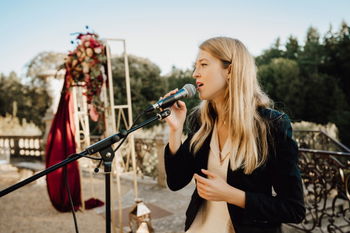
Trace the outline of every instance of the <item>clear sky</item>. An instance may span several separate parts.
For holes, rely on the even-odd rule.
[[[265,49],[269,48],[276,38],[280,37],[283,43],[290,34],[298,37],[299,42],[303,42],[308,27],[313,26],[317,28],[322,35],[329,29],[331,23],[336,31],[343,20],[350,24],[350,0],[294,0],[284,1],[270,0],[258,1],[248,0],[244,1],[230,0],[202,1],[180,0],[169,1],[163,0],[123,0],[87,0],[83,1],[65,0],[56,1],[42,0],[0,0],[0,72],[7,74],[13,70],[22,76],[25,71],[25,65],[38,53],[44,51],[67,52],[73,48],[70,42],[74,37],[71,33],[85,31],[84,25],[88,25],[103,38],[122,38],[127,40],[127,47],[128,53],[148,58],[160,66],[163,74],[168,73],[173,65],[182,68],[190,68],[196,56],[198,45],[204,40],[214,36],[228,36],[238,38],[246,45],[253,55],[259,55]],[[115,46],[114,52],[121,53],[120,46]]]

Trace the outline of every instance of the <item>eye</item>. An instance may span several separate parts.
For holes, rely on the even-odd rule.
[[[207,66],[207,64],[206,63],[202,63],[201,66]]]

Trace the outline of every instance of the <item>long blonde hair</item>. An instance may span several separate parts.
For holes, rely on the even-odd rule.
[[[213,56],[221,60],[224,68],[230,68],[231,70],[225,93],[224,113],[228,120],[229,137],[232,147],[230,158],[231,169],[234,170],[243,165],[245,174],[251,174],[256,168],[260,166],[266,161],[268,152],[268,143],[267,138],[268,130],[268,123],[258,114],[257,107],[270,107],[273,103],[261,89],[256,76],[257,71],[254,59],[243,44],[243,43],[236,39],[225,37],[216,37],[204,41],[199,47],[200,49],[210,53]],[[200,129],[193,135],[190,145],[195,154],[200,148],[214,127],[215,121],[216,108],[214,102],[209,100],[202,100],[200,104],[197,108],[201,124]]]

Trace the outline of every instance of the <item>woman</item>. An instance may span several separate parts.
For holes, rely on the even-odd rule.
[[[172,114],[166,119],[170,131],[169,142],[165,149],[165,165],[168,185],[171,190],[175,191],[185,187],[194,177],[196,186],[186,213],[185,231],[190,233],[199,232],[203,233],[226,232],[246,233],[263,232],[281,232],[281,223],[300,223],[305,216],[305,212],[301,179],[297,164],[298,147],[292,137],[292,129],[288,116],[270,108],[272,102],[261,89],[256,78],[256,68],[254,60],[245,47],[239,40],[225,37],[216,37],[203,42],[200,46],[193,73],[201,101],[200,105],[189,115],[190,134],[182,144],[181,137],[187,112],[185,103],[181,101],[171,107]],[[173,90],[163,97],[173,94],[178,90]]]

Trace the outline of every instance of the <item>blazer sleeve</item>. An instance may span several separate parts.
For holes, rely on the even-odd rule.
[[[260,193],[246,192],[245,210],[247,215],[259,221],[269,222],[290,223],[299,223],[305,218],[305,213],[303,189],[300,172],[297,164],[298,162],[298,147],[296,143],[292,138],[292,129],[290,121],[286,113],[283,117],[279,119],[276,125],[275,148],[275,157],[272,161],[269,169],[271,169],[270,176],[273,187],[277,195],[275,196]]]
[[[170,153],[169,144],[166,145],[164,152],[165,169],[167,177],[167,182],[168,186],[172,191],[176,191],[181,189],[187,185],[192,179],[194,174],[194,157],[190,150],[190,141],[193,135],[189,134],[187,138],[181,145],[175,154]]]

